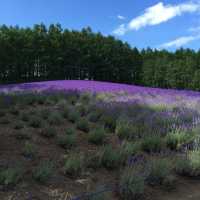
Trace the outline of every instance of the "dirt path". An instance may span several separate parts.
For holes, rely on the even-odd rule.
[[[177,186],[175,190],[170,192],[163,192],[165,191],[160,192],[160,193],[156,199],[157,200],[200,200],[200,180],[196,180],[186,179],[188,180],[184,179],[186,180],[179,180],[177,184]]]

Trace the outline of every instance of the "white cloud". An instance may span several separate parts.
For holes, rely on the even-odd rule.
[[[120,36],[125,34],[126,31],[125,24],[121,24],[117,29],[113,31],[113,34],[118,35]]]
[[[180,37],[174,40],[163,44],[158,47],[162,49],[163,48],[177,47],[175,48],[177,48],[185,45],[193,41],[200,39],[200,33],[199,35],[191,36],[186,36]]]
[[[198,27],[192,27],[188,29],[190,32],[200,32],[200,26],[196,26]]]
[[[199,11],[200,11],[200,3],[199,1],[195,3],[193,2],[188,2],[175,5],[167,4],[169,5],[164,5],[163,2],[160,2],[146,9],[145,10],[143,14],[132,19],[128,24],[124,25],[123,30],[124,28],[123,34],[124,34],[129,31],[134,30],[138,30],[146,26],[152,26],[157,25],[161,23],[165,22],[177,16],[180,16],[185,13],[193,13]],[[114,33],[118,33],[118,29],[121,29],[121,24],[118,28],[113,31]]]
[[[121,15],[118,15],[117,18],[121,20],[125,20],[127,18]]]

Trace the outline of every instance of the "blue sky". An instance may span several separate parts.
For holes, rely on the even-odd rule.
[[[199,48],[200,36],[200,0],[195,0],[191,1],[185,0],[167,0],[163,1],[151,0],[0,0],[0,24],[13,25],[17,25],[25,27],[30,26],[34,24],[44,22],[47,26],[51,23],[60,23],[63,28],[75,29],[79,30],[84,27],[89,26],[95,31],[99,31],[105,35],[112,35],[124,41],[126,41],[133,46],[140,48],[152,47],[153,48],[166,48],[170,50],[173,50],[182,46],[197,49]]]

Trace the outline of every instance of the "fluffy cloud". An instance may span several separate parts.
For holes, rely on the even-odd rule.
[[[193,36],[188,36],[180,37],[174,40],[163,44],[158,47],[162,49],[163,48],[177,47],[175,48],[183,46],[189,43],[190,42],[200,39],[200,35],[197,35]]]
[[[123,35],[127,32],[133,30],[138,30],[142,28],[142,27],[158,25],[159,24],[167,21],[177,16],[180,16],[185,13],[192,13],[196,12],[200,10],[200,2],[195,2],[197,3],[192,2],[188,2],[175,5],[164,5],[163,2],[159,2],[159,3],[146,9],[145,10],[143,14],[134,18],[127,24],[123,26],[123,31],[121,25],[116,29],[113,32],[114,34],[119,35]],[[116,34],[119,32],[121,34]]]
[[[198,27],[192,27],[188,30],[191,32],[200,32],[200,26],[196,26]]]
[[[121,20],[125,20],[127,18],[121,15],[118,15],[117,18]]]
[[[117,29],[113,31],[113,34],[121,36],[122,34],[123,36],[126,31],[125,24],[121,24]]]

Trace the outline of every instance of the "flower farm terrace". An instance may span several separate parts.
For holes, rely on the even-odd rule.
[[[0,200],[37,200],[126,200],[175,200],[200,199],[199,189],[200,185],[200,148],[200,93],[191,91],[153,88],[95,81],[67,80],[69,81],[52,81],[4,85],[0,85]]]

